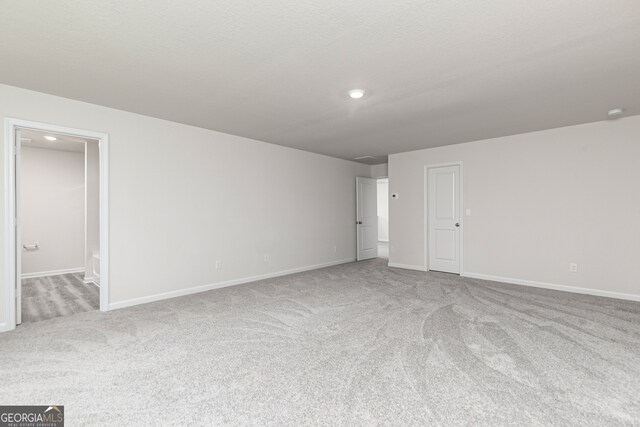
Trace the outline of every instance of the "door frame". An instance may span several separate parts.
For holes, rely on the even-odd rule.
[[[460,193],[459,197],[460,203],[459,210],[460,226],[459,237],[460,257],[459,261],[460,265],[460,276],[464,275],[464,247],[463,245],[464,239],[464,174],[463,161],[456,161],[454,162],[425,165],[423,181],[424,186],[423,191],[424,231],[423,240],[424,238],[424,253],[425,259],[424,261],[425,271],[430,271],[429,258],[429,199],[428,195],[429,185],[429,171],[436,168],[452,166],[459,166],[460,174],[459,180]]]
[[[100,311],[109,311],[109,176],[109,137],[107,133],[85,130],[20,119],[5,116],[4,123],[5,132],[4,141],[4,165],[5,173],[4,180],[5,188],[4,213],[5,253],[4,260],[5,272],[4,289],[6,321],[3,330],[11,330],[16,328],[16,289],[17,281],[15,264],[18,250],[16,239],[16,182],[15,178],[16,164],[15,138],[17,129],[23,129],[64,134],[98,140],[99,144],[99,189],[100,208],[99,212],[100,232]]]

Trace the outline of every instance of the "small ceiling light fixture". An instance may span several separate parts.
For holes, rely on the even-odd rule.
[[[624,109],[620,108],[616,108],[609,110],[607,114],[609,118],[613,119],[617,118],[623,114],[624,113]]]
[[[365,91],[362,89],[353,89],[348,92],[348,95],[353,99],[358,99],[362,98],[365,94]]]
[[[43,137],[49,141],[56,141],[57,139],[56,137],[52,136],[45,136]]]

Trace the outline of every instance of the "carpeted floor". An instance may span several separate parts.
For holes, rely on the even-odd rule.
[[[369,425],[630,425],[640,421],[640,304],[631,302],[473,280],[440,273],[425,273],[386,268],[386,260],[378,258],[105,313],[89,312],[21,326],[15,331],[0,335],[0,404],[64,404],[68,425]]]

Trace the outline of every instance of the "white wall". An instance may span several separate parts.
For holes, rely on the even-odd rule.
[[[110,303],[123,303],[127,300],[204,285],[308,266],[355,259],[355,176],[369,176],[369,166],[90,104],[7,86],[0,84],[0,115],[110,133]],[[217,259],[222,260],[222,269],[217,271],[213,265]],[[263,254],[270,254],[270,263],[263,262]]]
[[[384,178],[388,177],[388,163],[386,163],[382,164],[374,165],[370,166],[370,170],[371,178]]]
[[[84,276],[85,280],[92,280],[96,279],[93,270],[93,252],[99,252],[99,244],[100,240],[99,235],[100,228],[99,217],[99,146],[97,141],[87,141],[85,151],[85,181],[86,185],[85,198],[86,208],[85,237],[86,241],[85,262],[84,266],[85,270]]]
[[[389,163],[390,191],[400,196],[390,202],[390,262],[425,268],[424,217],[424,165],[464,161],[464,207],[471,209],[472,216],[464,217],[464,272],[469,273],[584,288],[598,292],[614,292],[640,296],[640,271],[637,267],[640,247],[640,115],[613,121],[606,121],[469,143],[391,155]],[[578,273],[568,272],[571,261],[578,263]]]
[[[379,179],[377,182],[377,204],[378,226],[378,240],[381,241],[387,242],[389,238],[389,202],[388,183],[388,179]]]
[[[22,147],[21,194],[22,244],[38,244],[40,249],[33,251],[22,250],[22,274],[43,273],[82,268],[84,263],[84,153],[35,148]]]

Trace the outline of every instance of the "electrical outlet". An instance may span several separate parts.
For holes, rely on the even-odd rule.
[[[579,272],[578,271],[578,267],[577,263],[570,263],[569,266],[569,271],[575,273]]]
[[[270,258],[271,257],[267,254],[265,254],[264,257],[264,262],[269,262]]]
[[[221,260],[217,260],[215,263],[215,268],[216,270],[220,270],[222,268],[222,264]]]

